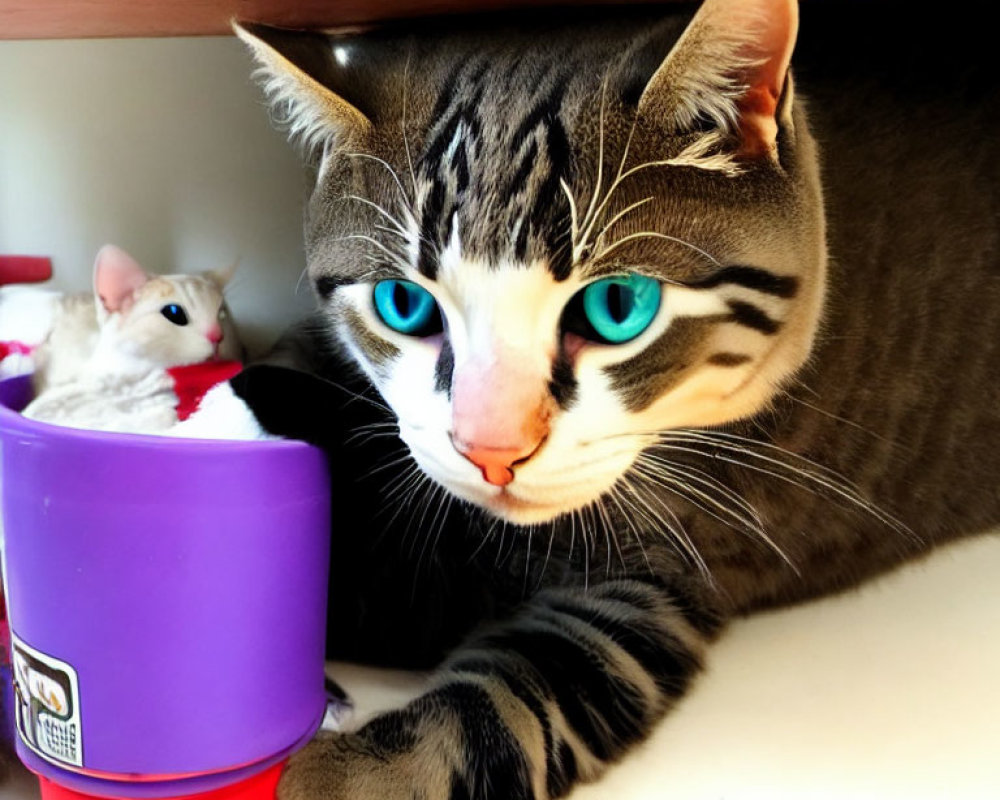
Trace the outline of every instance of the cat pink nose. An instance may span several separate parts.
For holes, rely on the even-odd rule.
[[[490,484],[502,487],[514,481],[514,466],[528,459],[540,446],[541,442],[534,442],[529,446],[510,448],[497,448],[477,446],[473,443],[466,443],[458,439],[452,439],[458,452],[480,469],[484,480]]]
[[[221,326],[217,323],[214,323],[209,329],[206,334],[206,338],[213,344],[218,344],[223,340],[224,336]]]

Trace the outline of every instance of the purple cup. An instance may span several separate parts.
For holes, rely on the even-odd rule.
[[[209,790],[272,766],[310,738],[321,723],[325,707],[323,676],[329,548],[329,484],[324,454],[316,448],[294,441],[220,442],[92,432],[38,423],[15,413],[31,399],[28,377],[0,381],[0,480],[4,567],[19,715],[31,734],[18,736],[18,754],[31,769],[75,790],[103,796],[163,797]]]

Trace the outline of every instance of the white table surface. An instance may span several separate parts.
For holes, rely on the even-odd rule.
[[[572,800],[810,800],[820,798],[835,800],[964,800],[1000,798],[1000,537],[991,535],[953,545],[920,562],[845,595],[734,623],[711,654],[708,671],[679,709],[660,726],[650,741],[596,784],[576,790]],[[403,703],[421,689],[422,677],[334,663],[329,670],[354,697],[358,721],[380,709]],[[2,800],[34,800],[38,794],[27,774],[0,789]]]

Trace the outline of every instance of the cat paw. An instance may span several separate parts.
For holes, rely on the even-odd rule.
[[[415,796],[431,799],[448,797],[447,789],[435,785],[433,771],[416,768],[419,760],[407,754],[393,754],[375,751],[363,737],[356,734],[341,734],[321,732],[312,742],[291,758],[278,784],[277,800],[410,800]]]

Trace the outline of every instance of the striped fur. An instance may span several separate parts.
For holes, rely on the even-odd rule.
[[[255,27],[247,34],[296,135],[315,144],[308,158],[317,178],[307,209],[306,244],[322,322],[297,351],[326,381],[298,399],[293,421],[271,427],[311,438],[330,450],[335,489],[346,510],[336,529],[330,656],[436,669],[430,690],[403,709],[379,716],[352,734],[319,739],[293,759],[280,787],[281,800],[560,797],[629,751],[687,691],[703,665],[706,647],[732,615],[846,588],[954,537],[1000,521],[1000,372],[997,205],[1000,157],[994,137],[1000,106],[988,59],[942,52],[937,18],[919,38],[897,36],[898,9],[866,15],[870,42],[850,15],[816,9],[795,81],[784,72],[794,35],[795,5],[779,0],[709,0],[695,17],[635,11],[473,21],[410,23],[359,39],[307,37]],[[583,286],[627,271],[660,281],[661,305],[649,329],[620,346],[586,340],[573,325]],[[497,487],[458,450],[451,433],[463,401],[500,426],[529,410],[544,436],[531,453],[511,464],[512,481]],[[371,286],[381,279],[408,279],[433,294],[444,329],[420,339],[395,333],[375,313]],[[963,18],[954,24],[964,43],[980,29]],[[510,405],[470,386],[480,380]]]
[[[407,707],[378,717],[348,737],[317,741],[290,765],[283,797],[294,800],[321,797],[410,797],[530,799],[561,796],[579,780],[591,779],[646,736],[657,720],[682,696],[701,667],[707,631],[697,629],[660,589],[634,580],[604,583],[591,592],[574,589],[544,590],[512,617],[482,629],[448,658],[435,675],[434,686]]]

